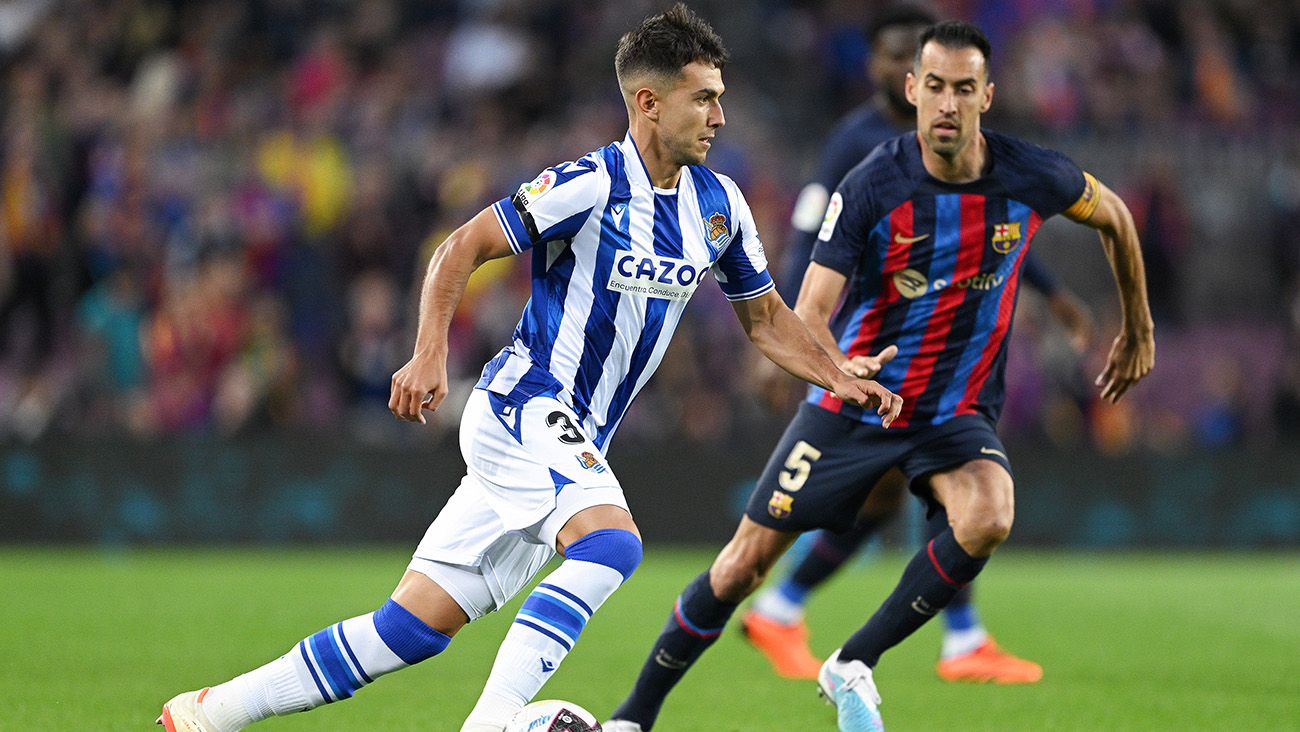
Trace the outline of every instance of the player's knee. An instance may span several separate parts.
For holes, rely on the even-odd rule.
[[[1013,516],[1010,511],[982,511],[957,521],[954,527],[954,533],[956,538],[966,551],[974,556],[986,556],[1007,539],[1012,528]]]
[[[451,640],[449,636],[434,629],[391,598],[373,614],[373,620],[377,634],[386,646],[407,665],[414,665],[443,651],[449,644]]]
[[[589,533],[570,544],[565,550],[565,558],[590,562],[609,567],[619,572],[625,582],[630,577],[641,561],[643,549],[641,540],[632,532],[622,529],[601,529]]]
[[[715,561],[710,570],[710,582],[715,593],[720,599],[730,602],[740,602],[760,586],[765,579],[768,567],[750,553],[724,551]]]

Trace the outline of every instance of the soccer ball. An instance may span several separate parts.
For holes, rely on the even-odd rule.
[[[506,726],[505,732],[601,732],[602,726],[591,713],[574,703],[560,700],[544,700],[530,703],[518,712]]]

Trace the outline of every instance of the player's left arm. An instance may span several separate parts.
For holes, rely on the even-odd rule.
[[[1079,200],[1063,213],[1066,217],[1097,230],[1112,270],[1119,291],[1122,320],[1120,332],[1112,344],[1105,368],[1096,381],[1104,398],[1114,403],[1133,385],[1149,373],[1154,364],[1154,326],[1149,307],[1144,267],[1137,231],[1129,209],[1119,196],[1090,175],[1086,174],[1085,190]]]
[[[866,407],[874,407],[882,417],[882,425],[888,427],[902,409],[902,398],[875,382],[850,375],[841,370],[814,337],[804,323],[785,303],[774,289],[757,297],[731,302],[750,340],[773,362],[795,376],[833,392],[839,398]]]

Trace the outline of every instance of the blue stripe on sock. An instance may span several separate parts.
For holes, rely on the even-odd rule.
[[[538,592],[534,592],[527,598],[520,611],[540,619],[555,627],[576,641],[588,620],[562,601]]]
[[[299,649],[303,657],[303,661],[311,676],[320,694],[326,703],[332,703],[334,700],[326,690],[314,668],[306,648],[306,640],[299,642]]]
[[[973,605],[968,603],[959,605],[951,604],[945,608],[943,615],[946,627],[949,631],[963,631],[976,627],[979,623],[978,617]]]
[[[361,688],[364,684],[353,670],[344,657],[344,651],[340,645],[339,638],[335,633],[335,627],[323,631],[329,643],[329,647],[343,672],[344,676],[349,688],[349,696]]]
[[[530,628],[550,638],[561,645],[567,651],[571,650],[571,645],[554,633],[545,628],[522,618],[516,617],[514,622]]]
[[[571,600],[579,606],[589,617],[593,614],[593,610],[579,597],[560,587],[542,582],[538,586],[555,592]]]
[[[311,636],[309,645],[316,659],[324,672],[325,679],[339,700],[350,698],[360,685],[347,669],[341,653],[327,628]]]
[[[339,623],[337,626],[339,637],[345,650],[355,667],[366,683],[373,683],[373,679],[369,677],[352,650],[344,632],[343,624]]]
[[[788,601],[797,605],[803,605],[809,590],[809,588],[795,581],[791,578],[788,578],[778,586],[778,592]]]

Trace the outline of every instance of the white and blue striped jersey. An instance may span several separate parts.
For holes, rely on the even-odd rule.
[[[519,402],[542,393],[566,400],[580,418],[585,432],[603,451],[630,404],[658,366],[690,296],[710,269],[729,301],[758,297],[774,287],[751,211],[735,182],[702,166],[686,166],[674,191],[654,188],[631,135],[574,161],[550,168],[492,207],[515,253],[532,249],[532,291],[511,343],[486,365],[477,387]]]

